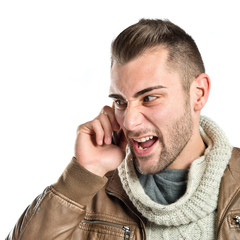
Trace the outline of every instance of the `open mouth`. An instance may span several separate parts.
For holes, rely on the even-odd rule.
[[[133,139],[134,146],[137,151],[145,151],[151,148],[155,143],[158,139],[156,136],[147,136],[149,137],[145,137],[137,139]]]

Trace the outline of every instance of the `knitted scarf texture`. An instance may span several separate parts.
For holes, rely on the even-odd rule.
[[[124,189],[133,203],[141,214],[147,219],[146,230],[147,240],[163,239],[166,240],[170,239],[187,240],[211,240],[215,239],[215,225],[217,213],[217,204],[221,179],[225,169],[231,156],[232,148],[222,130],[213,121],[206,117],[201,117],[200,122],[200,132],[203,139],[207,146],[204,155],[193,161],[189,170],[187,188],[185,194],[174,203],[167,205],[162,205],[155,202],[146,194],[138,179],[132,158],[129,148],[127,148],[127,153],[124,160],[118,169],[120,178]]]

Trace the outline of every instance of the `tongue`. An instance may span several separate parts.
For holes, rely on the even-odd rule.
[[[154,137],[153,139],[151,139],[145,142],[139,143],[139,147],[140,145],[144,150],[144,148],[148,148],[152,146],[156,140]]]

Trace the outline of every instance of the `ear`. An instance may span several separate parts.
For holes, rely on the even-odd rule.
[[[193,98],[194,110],[197,111],[201,111],[202,109],[205,105],[207,101],[209,96],[210,88],[211,84],[209,76],[207,74],[203,73],[204,74],[200,74],[194,81],[193,88]]]

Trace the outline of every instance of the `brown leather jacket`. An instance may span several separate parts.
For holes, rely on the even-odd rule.
[[[62,240],[97,239],[109,239],[113,240],[132,239],[145,239],[145,220],[133,205],[122,188],[120,180],[116,171],[109,173],[103,178],[97,176],[85,170],[73,159],[57,183],[48,188],[38,197],[34,201],[24,212],[14,228],[7,238],[9,240],[51,240],[55,239]],[[240,216],[240,149],[234,148],[230,162],[222,179],[218,207],[217,230],[217,240],[223,240],[227,239],[234,240],[240,239],[240,227],[237,216]]]

